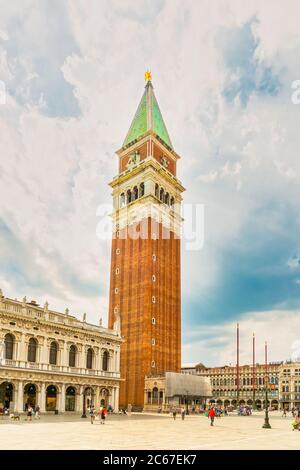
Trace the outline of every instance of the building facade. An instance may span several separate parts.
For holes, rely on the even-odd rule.
[[[111,260],[109,321],[110,329],[116,320],[120,320],[124,342],[121,347],[121,376],[120,405],[125,407],[130,403],[134,409],[142,409],[144,402],[144,379],[147,374],[161,374],[167,371],[180,371],[181,361],[181,299],[180,270],[181,194],[184,190],[176,175],[176,167],[179,157],[174,150],[162,117],[153,89],[152,82],[148,79],[143,96],[122,147],[117,153],[119,160],[119,174],[111,182],[113,201],[113,234]]]
[[[185,376],[181,373],[167,372],[158,376],[149,376],[145,379],[144,402],[144,411],[158,411],[158,409],[165,412],[169,412],[173,407],[178,408],[182,406],[190,407],[190,409],[205,408],[209,400],[212,396],[211,384],[209,378],[191,374]]]
[[[92,402],[95,406],[110,405],[118,412],[120,377],[120,348],[122,341],[117,322],[114,330],[89,324],[85,321],[80,321],[66,310],[64,314],[50,310],[47,303],[41,308],[35,301],[27,302],[25,297],[22,302],[4,297],[1,290],[0,300],[0,409],[5,407],[15,412],[24,412],[30,403],[33,407],[39,405],[41,412],[82,412]]]
[[[289,410],[296,408],[300,409],[300,362],[298,361],[296,362],[286,362],[281,365],[279,375],[279,397],[280,403],[282,408]]]
[[[255,367],[248,365],[239,366],[239,387],[237,387],[237,368],[232,366],[227,366],[207,368],[202,364],[198,364],[193,368],[189,367],[187,372],[186,368],[181,369],[183,373],[200,375],[210,378],[212,390],[212,397],[211,402],[221,406],[237,406],[237,400],[242,405],[247,405],[259,409],[263,409],[265,402],[265,386],[266,368],[265,364],[256,364]],[[282,363],[269,363],[267,368],[268,384],[268,397],[269,405],[275,409],[279,409],[279,388],[280,372]]]

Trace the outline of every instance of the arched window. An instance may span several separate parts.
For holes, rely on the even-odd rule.
[[[37,341],[33,338],[32,338],[29,340],[28,349],[28,361],[33,363],[36,362],[37,343]]]
[[[123,192],[120,196],[120,206],[121,208],[125,206],[126,202],[125,201],[125,195]]]
[[[50,354],[49,363],[53,365],[56,365],[57,363],[57,354],[58,350],[57,343],[54,341],[53,341],[50,346]]]
[[[158,388],[156,387],[154,387],[152,391],[152,404],[157,404],[158,402]]]
[[[87,352],[86,368],[88,369],[92,369],[93,367],[93,351],[90,347]]]
[[[56,409],[57,397],[57,390],[56,386],[52,385],[51,385],[47,387],[46,392],[46,411],[53,411]]]
[[[139,192],[140,194],[139,195],[140,197],[144,196],[145,191],[144,184],[145,183],[141,183],[140,185]]]
[[[170,203],[171,209],[174,209],[174,197],[171,197]]]
[[[65,410],[65,411],[69,411],[71,412],[75,411],[75,403],[76,391],[74,387],[68,387],[66,390]]]
[[[108,366],[109,358],[108,351],[104,351],[103,355],[102,364],[102,370],[104,371],[108,371]]]
[[[133,201],[138,199],[138,188],[136,185],[133,190]]]
[[[131,203],[132,199],[132,195],[130,189],[127,191],[127,204]]]
[[[75,367],[76,363],[76,349],[75,345],[71,345],[70,347],[69,354],[69,366],[71,367]]]
[[[157,183],[155,186],[155,197],[159,198],[159,187]]]
[[[13,359],[13,351],[14,339],[12,335],[10,334],[6,334],[4,341],[5,345],[5,359]]]
[[[164,201],[166,205],[169,205],[170,200],[169,193],[166,193],[165,196],[165,201]]]
[[[164,202],[164,190],[165,189],[161,188],[160,193],[160,201]]]

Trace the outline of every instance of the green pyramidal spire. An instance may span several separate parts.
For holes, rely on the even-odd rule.
[[[153,87],[150,79],[145,86],[145,90],[136,112],[124,142],[123,147],[129,144],[140,137],[148,131],[151,130],[169,147],[173,150],[173,147],[160,111],[158,103],[154,94]]]

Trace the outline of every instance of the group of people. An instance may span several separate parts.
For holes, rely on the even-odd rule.
[[[184,407],[181,407],[180,409],[180,413],[182,420],[184,420],[186,413],[186,411]],[[177,412],[177,408],[175,407],[173,407],[171,411],[172,413],[173,419],[176,420]]]
[[[39,405],[36,405],[34,406],[29,403],[25,405],[26,416],[26,420],[32,421],[32,417],[34,417],[36,419],[40,419],[40,409]]]
[[[240,407],[239,405],[238,411],[238,415],[241,416],[248,416],[252,415],[252,408],[249,406],[241,405]]]
[[[93,424],[96,417],[98,417],[100,421],[100,424],[105,424],[105,422],[108,411],[105,406],[101,406],[99,412],[96,412],[94,405],[90,405],[89,408],[89,413],[91,421],[91,424]]]
[[[206,415],[210,420],[210,425],[213,426],[214,424],[214,419],[217,418],[221,418],[221,416],[228,416],[228,409],[225,405],[225,407],[219,407],[215,408],[214,406],[210,406],[207,411],[206,414]]]
[[[291,413],[294,419],[291,424],[292,424],[292,427],[293,431],[296,430],[300,431],[300,409],[298,408],[293,407],[291,410]],[[287,417],[287,409],[285,408],[283,408],[282,416],[285,417]]]

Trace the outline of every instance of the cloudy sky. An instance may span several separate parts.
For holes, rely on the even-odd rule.
[[[210,365],[234,364],[235,324],[240,322],[242,363],[251,362],[251,337],[254,330],[257,337],[257,360],[263,360],[263,342],[268,339],[271,361],[300,357],[300,109],[292,83],[300,79],[299,0],[268,0],[248,2],[225,0],[0,0],[0,79],[6,90],[6,100],[0,88],[0,285],[6,297],[35,299],[42,304],[48,299],[51,308],[62,311],[67,307],[80,318],[85,311],[89,322],[98,322],[100,315],[106,322],[108,305],[110,242],[96,236],[100,204],[110,204],[109,182],[117,172],[117,158],[113,152],[121,146],[143,91],[145,69],[151,68],[156,95],[175,149],[182,156],[177,174],[187,189],[184,195],[185,203],[204,204],[204,247],[199,251],[182,250],[182,310],[183,362],[201,362]]]

